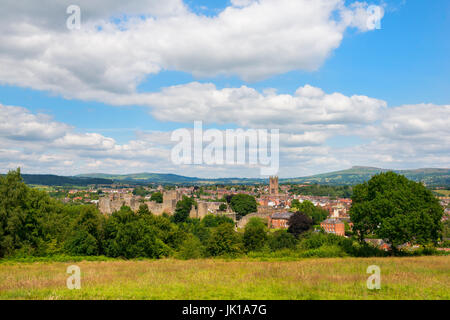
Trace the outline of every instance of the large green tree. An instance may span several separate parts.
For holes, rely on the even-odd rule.
[[[158,203],[163,203],[163,194],[160,192],[156,192],[152,194],[150,200],[153,201],[157,202]]]
[[[246,251],[252,251],[262,249],[266,243],[268,238],[267,232],[268,232],[266,223],[260,218],[254,217],[246,224],[243,237],[243,241]]]
[[[101,246],[103,238],[103,229],[104,217],[101,215],[96,207],[91,205],[81,206],[79,215],[71,225],[71,231],[65,243],[65,248],[68,253],[75,255],[98,255],[101,251]]]
[[[235,231],[233,225],[228,223],[224,223],[213,229],[213,230],[206,247],[208,254],[212,256],[229,255],[234,255],[240,253],[242,249],[242,245],[241,240],[239,236]]]
[[[55,200],[51,199],[46,192],[29,188],[23,181],[20,173],[20,169],[8,173],[4,176],[0,176],[0,257],[14,254],[18,250],[25,254],[31,255],[44,254],[50,242],[57,243],[69,223],[65,222],[66,216],[62,211],[62,205]]]
[[[142,216],[134,214],[129,207],[124,206],[118,211],[113,213],[107,221],[105,225],[105,242],[104,246],[106,255],[113,257],[135,258],[139,257],[158,258],[169,254],[170,249],[159,236],[161,231],[152,221],[155,219],[152,215]]]
[[[442,226],[441,222],[443,210],[438,201],[431,191],[422,185],[393,172],[387,172],[375,175],[368,182],[358,185],[353,189],[352,204],[350,215],[354,232],[362,242],[366,236],[371,235],[384,239],[396,250],[396,246],[406,243],[425,245],[438,242]]]
[[[175,210],[173,217],[173,221],[176,223],[180,223],[185,222],[188,220],[192,207],[196,205],[196,204],[195,200],[186,196],[183,196],[183,199],[177,202]]]
[[[237,194],[232,197],[230,203],[231,208],[235,212],[241,217],[246,215],[257,211],[257,204],[255,199],[253,196],[245,194]]]

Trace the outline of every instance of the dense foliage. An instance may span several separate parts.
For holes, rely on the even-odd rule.
[[[91,259],[101,256],[116,258],[152,258],[173,257],[181,259],[193,259],[209,257],[233,257],[245,255],[249,257],[269,257],[281,258],[385,255],[386,253],[364,243],[360,243],[350,238],[340,237],[312,231],[313,220],[306,214],[300,213],[294,214],[289,230],[268,231],[267,222],[258,218],[251,219],[243,230],[236,230],[234,221],[225,215],[208,215],[201,219],[193,219],[189,217],[189,212],[196,203],[192,198],[186,197],[179,201],[174,215],[154,216],[145,204],[141,204],[138,211],[134,212],[128,207],[124,206],[109,216],[102,215],[95,206],[66,204],[53,199],[45,192],[29,188],[21,179],[20,171],[16,170],[0,178],[0,258],[25,259],[47,257],[82,256]],[[433,207],[433,200],[422,210],[418,200],[416,208],[420,212]],[[419,198],[424,198],[420,188],[414,190]],[[426,225],[420,229],[428,230]]]
[[[147,196],[150,192],[143,187],[141,186],[137,186],[139,187],[134,188],[133,193],[132,191],[133,195],[144,197]]]
[[[163,194],[160,192],[156,192],[152,194],[150,200],[153,201],[157,202],[158,203],[163,203]]]
[[[256,200],[253,196],[245,194],[237,194],[233,196],[232,197],[230,201],[230,205],[234,212],[235,212],[241,217],[251,213],[253,213],[257,211],[257,205]]]
[[[379,238],[384,239],[395,249],[400,245],[407,243],[422,245],[436,244],[440,237],[440,233],[442,228],[441,221],[443,214],[443,210],[438,201],[430,191],[421,184],[409,180],[403,176],[392,172],[377,174],[367,182],[354,187],[353,204],[350,212],[351,220],[354,224],[353,230],[359,237],[362,242],[366,236],[374,235]]]
[[[313,220],[307,215],[301,212],[295,212],[289,219],[288,224],[289,226],[287,231],[297,237],[301,234],[309,230],[313,225]]]
[[[301,212],[305,214],[310,217],[313,221],[313,224],[318,224],[324,220],[328,217],[328,211],[325,210],[317,206],[316,206],[311,202],[307,200],[304,201],[300,203],[298,199],[294,199],[291,204],[292,210]]]

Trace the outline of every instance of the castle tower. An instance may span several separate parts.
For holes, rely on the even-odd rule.
[[[278,176],[273,176],[269,177],[269,194],[272,195],[278,195],[279,191],[278,193],[279,188],[278,181]]]

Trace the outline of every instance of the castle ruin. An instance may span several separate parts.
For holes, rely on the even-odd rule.
[[[149,210],[156,215],[161,215],[164,213],[171,215],[175,212],[177,202],[182,200],[183,194],[178,190],[167,190],[163,191],[163,203],[158,203],[155,201],[146,201],[142,202],[136,197],[131,194],[112,194],[99,199],[98,207],[101,213],[108,215],[110,215],[114,212],[120,210],[121,206],[126,206],[130,207],[132,211],[137,212],[141,204],[146,204]],[[190,218],[202,218],[208,214],[217,214],[219,211],[219,207],[222,202],[197,201],[197,209],[193,206],[190,213]]]

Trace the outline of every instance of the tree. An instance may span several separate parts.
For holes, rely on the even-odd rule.
[[[291,204],[292,208],[296,211],[299,211],[307,215],[312,219],[314,224],[318,224],[324,220],[328,217],[328,211],[316,206],[310,201],[306,200],[301,203],[296,199],[294,199]]]
[[[225,200],[229,205],[231,202],[231,198],[232,200],[233,196],[234,195],[228,194],[227,195],[226,194],[224,198]]]
[[[158,203],[163,203],[163,194],[160,192],[156,192],[152,194],[150,200],[153,201],[157,202]]]
[[[142,205],[141,203],[137,212],[138,217],[139,216],[143,216],[150,215],[153,213],[150,212],[148,207],[146,203],[145,205],[144,202]]]
[[[113,213],[106,223],[105,228],[105,254],[112,257],[123,257],[128,259],[140,257],[157,258],[168,255],[170,250],[168,246],[159,238],[159,231],[156,226],[150,223],[152,216],[139,216],[134,214],[129,207],[124,206],[118,211]]]
[[[192,206],[196,205],[195,204],[195,200],[186,196],[183,196],[183,199],[177,202],[175,210],[173,217],[173,221],[176,223],[180,223],[185,222],[188,220]]]
[[[296,248],[295,247],[297,243],[297,239],[290,233],[289,233],[285,230],[276,230],[269,238],[269,245],[272,250],[278,250],[287,248],[290,249]]]
[[[450,237],[450,219],[448,219],[443,222],[443,228],[442,237],[446,239],[449,239]]]
[[[8,172],[5,176],[0,176],[0,257],[14,254],[16,250],[21,250],[25,253],[30,254],[45,254],[46,247],[50,242],[54,243],[57,237],[61,238],[62,233],[68,225],[64,220],[66,217],[62,212],[62,204],[53,199],[44,191],[29,188],[23,181],[20,173],[20,169]]]
[[[246,224],[243,239],[244,246],[247,251],[254,251],[263,248],[266,243],[268,237],[267,234],[267,227],[263,220],[259,218],[255,217],[250,219],[248,223]]]
[[[211,236],[208,241],[207,246],[207,252],[212,256],[229,255],[233,255],[237,254],[241,252],[241,243],[238,234],[234,231],[234,226],[228,223],[223,223],[213,230]]]
[[[313,225],[313,221],[310,217],[303,213],[299,212],[295,212],[289,219],[288,223],[289,227],[288,228],[288,232],[292,234],[296,237],[298,238],[299,235],[309,230]]]
[[[65,243],[65,251],[72,255],[89,256],[99,255],[99,245],[98,240],[84,229],[80,229],[73,232],[69,237]]]
[[[299,200],[297,199],[293,199],[291,202],[291,206],[292,208],[296,208],[300,207],[301,204]]]
[[[78,255],[97,255],[101,252],[102,235],[103,231],[102,226],[102,218],[96,207],[91,205],[87,206],[81,206],[79,215],[73,223],[71,227],[72,232],[70,234],[65,244],[66,251],[71,254]]]
[[[233,211],[235,212],[241,217],[246,215],[257,211],[257,204],[255,199],[253,196],[245,194],[236,194],[238,195],[234,195],[231,199],[230,205]]]
[[[220,203],[219,210],[219,211],[223,211],[222,212],[227,210],[227,205],[223,203],[221,205]]]
[[[230,218],[224,215],[219,215],[207,214],[201,221],[202,225],[208,228],[213,228],[218,226],[223,223],[228,223],[234,226],[234,221]]]
[[[353,231],[362,243],[367,235],[371,235],[383,239],[391,245],[395,253],[397,246],[406,243],[423,245],[424,246],[431,243],[436,244],[439,238],[442,226],[441,222],[443,210],[435,196],[424,185],[409,180],[404,176],[391,172],[376,174],[368,182],[355,186],[353,190],[352,205],[350,212],[350,217],[353,224]]]
[[[148,192],[144,187],[140,186],[134,189],[132,193],[133,193],[133,195],[141,196],[144,197],[149,194],[149,190]]]
[[[198,259],[203,257],[205,248],[203,246],[200,240],[195,236],[191,234],[189,234],[187,238],[184,240],[179,249],[179,251],[177,255],[177,258],[185,260],[192,259]]]

